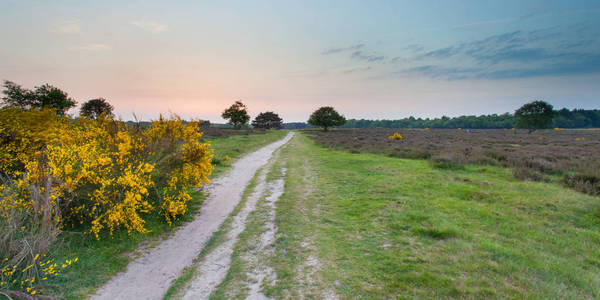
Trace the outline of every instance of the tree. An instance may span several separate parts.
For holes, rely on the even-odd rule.
[[[113,106],[109,103],[103,98],[93,99],[89,100],[83,104],[80,110],[80,116],[88,118],[97,119],[102,115],[107,116],[112,116]]]
[[[333,107],[322,107],[313,112],[309,118],[308,123],[315,126],[323,127],[324,131],[327,131],[329,127],[336,126],[340,126],[345,124],[346,120],[343,116],[338,113]]]
[[[2,102],[6,106],[16,107],[25,110],[50,108],[56,110],[57,114],[62,115],[69,109],[76,105],[76,101],[69,97],[67,93],[53,86],[46,84],[37,87],[33,90],[28,90],[13,82],[5,80],[3,86],[4,86]]]
[[[244,105],[241,101],[237,101],[224,111],[221,115],[223,119],[229,120],[228,123],[232,125],[237,129],[241,128],[244,125],[248,124],[250,117],[248,114],[246,105]]]
[[[529,129],[529,133],[530,133],[537,129],[543,129],[550,128],[553,124],[553,119],[555,115],[555,111],[553,110],[553,106],[543,101],[533,101],[522,106],[522,107],[515,111],[515,127],[520,128],[524,128]]]
[[[253,127],[258,128],[268,129],[273,128],[280,129],[283,127],[282,120],[277,114],[273,112],[268,111],[266,112],[260,113],[252,122]]]

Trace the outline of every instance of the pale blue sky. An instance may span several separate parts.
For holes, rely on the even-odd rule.
[[[332,105],[349,118],[400,118],[410,116],[430,117],[508,112],[533,99],[546,100],[556,107],[600,108],[600,1],[22,1],[0,0],[0,32],[3,42],[0,52],[0,77],[31,87],[44,83],[54,84],[69,92],[79,102],[96,97],[106,97],[124,119],[130,119],[133,111],[143,119],[154,118],[160,113],[176,113],[188,118],[202,118],[221,123],[220,111],[239,98],[248,104],[252,116],[264,110],[275,110],[287,121],[305,121],[312,110],[323,105]]]

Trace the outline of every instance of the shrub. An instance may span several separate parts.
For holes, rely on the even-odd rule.
[[[210,163],[213,153],[208,144],[200,142],[202,135],[196,122],[183,123],[181,119],[175,116],[168,119],[161,117],[148,127],[130,126],[109,117],[74,120],[58,115],[52,110],[34,110],[26,111],[14,108],[0,108],[0,176],[0,291],[14,298],[25,298],[40,292],[39,284],[49,276],[56,275],[77,259],[59,263],[43,257],[64,226],[82,227],[83,231],[92,234],[98,239],[103,232],[111,233],[122,228],[128,231],[147,232],[144,226],[146,216],[153,213],[161,216],[169,223],[186,212],[191,188],[207,183],[213,167]]]
[[[64,117],[54,117],[47,121],[49,128],[38,128],[35,124],[39,115],[45,113],[10,110],[2,113],[11,115],[14,122],[2,122],[0,136],[4,137],[2,154],[13,164],[1,171],[13,176],[24,206],[32,206],[32,195],[28,189],[32,186],[39,187],[57,206],[61,212],[60,219],[67,224],[87,226],[96,237],[103,229],[110,233],[121,227],[129,231],[146,232],[143,215],[156,210],[169,223],[187,210],[187,203],[191,198],[188,192],[190,188],[208,182],[208,176],[213,168],[210,163],[212,153],[207,144],[200,143],[201,134],[196,121],[185,124],[177,117],[155,120],[149,128],[133,128],[110,118],[101,118],[97,120],[80,119],[74,122]],[[154,197],[150,197],[150,188],[156,191]],[[19,149],[24,149],[25,153],[19,153]]]
[[[403,136],[396,132],[397,133],[395,133],[387,138],[390,138],[388,139],[396,140],[400,140],[404,137]]]
[[[593,195],[600,195],[600,176],[591,174],[577,174],[571,175],[567,174],[562,178],[562,183],[569,187],[581,192]]]

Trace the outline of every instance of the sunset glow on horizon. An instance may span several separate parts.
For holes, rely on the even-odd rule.
[[[156,118],[161,113],[225,123],[219,116],[224,109],[238,99],[246,104],[252,117],[262,111],[275,111],[287,122],[304,122],[316,107],[331,105],[348,118],[397,119],[410,116],[433,117],[512,112],[522,104],[537,99],[549,102],[556,108],[598,108],[600,90],[600,1],[441,1],[421,2],[395,1],[169,1],[25,1],[3,0],[0,18],[3,45],[0,49],[0,79],[13,81],[28,88],[46,83],[62,88],[80,103],[93,98],[104,97],[115,106],[115,114],[125,120],[133,120],[133,112],[141,121]]]

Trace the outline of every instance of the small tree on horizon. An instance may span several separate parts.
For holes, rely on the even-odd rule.
[[[64,115],[65,112],[76,105],[76,101],[69,97],[67,93],[54,86],[47,84],[35,87],[34,91],[27,89],[11,81],[5,80],[3,84],[4,90],[1,92],[5,95],[2,98],[2,105],[14,107],[25,110],[50,108],[51,109],[55,109],[58,115]]]
[[[241,128],[243,125],[247,125],[250,119],[247,109],[246,105],[245,105],[240,101],[236,101],[235,103],[225,110],[224,110],[222,114],[222,118],[228,120],[228,123],[232,125],[237,129]]]
[[[515,127],[528,129],[530,133],[538,129],[544,129],[551,128],[553,123],[553,119],[556,113],[553,109],[553,106],[546,102],[537,100],[532,102],[531,102],[524,105],[515,111]]]
[[[333,107],[325,106],[326,107],[321,107],[311,114],[310,119],[309,117],[308,123],[315,126],[323,127],[324,131],[328,131],[328,127],[340,126],[346,123],[346,120],[344,116],[339,114]]]
[[[256,128],[269,129],[271,128],[280,129],[283,127],[282,120],[276,113],[270,111],[266,111],[268,112],[259,113],[252,122],[252,126]]]
[[[98,119],[101,115],[108,116],[112,116],[113,106],[109,103],[103,98],[98,98],[96,99],[91,99],[84,103],[80,109],[80,116],[93,119]]]

